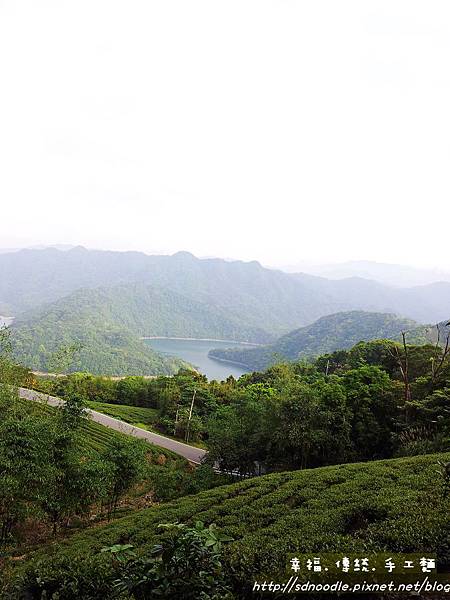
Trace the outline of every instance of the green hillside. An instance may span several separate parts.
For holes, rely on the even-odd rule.
[[[211,356],[244,364],[254,368],[262,368],[280,359],[295,359],[299,356],[315,355],[341,347],[345,348],[360,340],[395,335],[393,317],[386,317],[387,322],[365,323],[357,317],[342,317],[349,323],[316,323],[317,319],[341,311],[389,311],[426,322],[446,318],[450,301],[450,284],[445,283],[406,289],[390,288],[376,282],[357,278],[335,281],[303,274],[290,274],[264,268],[258,262],[227,261],[219,259],[199,259],[183,251],[172,256],[149,256],[139,253],[89,251],[80,247],[64,252],[54,249],[21,251],[0,256],[0,305],[7,305],[16,317],[13,327],[16,359],[35,370],[47,371],[50,356],[62,345],[78,343],[83,346],[70,369],[108,375],[173,374],[182,365],[181,361],[157,354],[139,338],[146,336],[157,336],[226,339],[274,345],[263,349],[213,352]]]
[[[140,337],[173,335],[181,337],[211,337],[229,339],[254,339],[266,342],[271,336],[260,328],[248,326],[237,318],[228,317],[224,310],[193,301],[176,293],[140,284],[131,284],[108,288],[80,290],[52,303],[25,313],[15,321],[12,327],[15,359],[35,370],[47,371],[50,357],[60,346],[78,343],[83,346],[70,369],[108,375],[138,375],[171,374],[187,364],[182,361],[157,353],[142,341]]]
[[[88,419],[82,423],[81,431],[82,431],[80,442],[84,449],[99,452],[104,452],[114,441],[129,438],[125,434],[107,427],[90,419]],[[138,413],[141,418],[145,413],[148,417],[152,410],[133,407],[118,407],[116,413],[110,415],[125,420],[124,416],[132,414],[136,416]],[[160,448],[152,444],[148,444],[148,452],[151,452],[155,457],[162,454],[169,459],[178,460],[187,466],[187,461],[166,449]],[[53,417],[56,409],[44,404],[35,404],[35,410],[41,410]],[[94,410],[98,410],[96,404],[107,407],[107,404],[91,402],[88,406]],[[109,414],[106,410],[102,410],[105,414]]]
[[[225,309],[193,300],[184,295],[158,287],[136,283],[131,283],[108,288],[88,289],[79,290],[41,309],[36,309],[24,314],[18,322],[32,318],[37,320],[50,311],[58,313],[59,320],[64,322],[75,314],[81,315],[89,327],[106,322],[125,328],[139,336],[212,337],[216,339],[254,339],[267,342],[271,336],[260,327],[248,326],[241,317],[228,315]]]
[[[323,317],[310,325],[293,331],[281,337],[274,343],[263,347],[251,348],[215,349],[210,351],[210,357],[226,360],[242,364],[253,370],[262,370],[275,363],[285,361],[294,361],[304,358],[309,358],[337,350],[350,348],[360,341],[368,341],[376,339],[398,339],[402,331],[409,330],[414,330],[414,341],[426,341],[426,331],[424,327],[417,330],[418,324],[409,319],[401,318],[391,314],[375,313],[360,311],[350,311]]]
[[[317,555],[328,552],[372,554],[378,551],[397,553],[437,553],[440,563],[449,563],[450,499],[443,496],[443,479],[438,473],[437,460],[449,461],[450,454],[352,464],[264,476],[221,487],[157,507],[141,511],[108,525],[85,531],[64,542],[45,547],[18,565],[15,577],[22,593],[30,589],[38,577],[53,590],[70,589],[70,585],[86,599],[109,597],[113,562],[100,552],[102,548],[118,543],[129,543],[145,553],[165,534],[156,528],[161,523],[202,521],[215,524],[234,539],[225,549],[224,568],[238,598],[250,597],[249,587],[256,579],[288,579],[285,571],[288,553],[310,553]]]
[[[408,342],[416,344],[421,344],[430,343],[434,344],[438,343],[442,346],[446,346],[447,337],[449,334],[449,327],[450,323],[447,318],[446,320],[434,325],[421,325],[408,332]]]
[[[219,259],[199,259],[186,252],[180,252],[172,256],[151,256],[135,252],[111,252],[88,250],[78,247],[65,252],[56,249],[28,250],[0,255],[0,303],[8,305],[16,316],[25,311],[59,299],[81,289],[90,289],[138,283],[164,289],[184,297],[183,309],[191,310],[186,298],[194,303],[193,310],[197,312],[200,305],[209,307],[204,321],[193,320],[192,325],[212,328],[210,337],[214,337],[215,316],[227,320],[227,327],[238,326],[242,341],[251,329],[267,331],[271,336],[280,336],[298,327],[307,325],[325,315],[342,311],[357,310],[391,312],[407,316],[423,323],[436,322],[447,318],[450,301],[450,282],[400,289],[357,277],[336,281],[304,274],[289,274],[263,267],[257,262],[227,261]],[[169,328],[170,335],[177,334]],[[164,314],[159,323],[164,323]]]
[[[113,375],[138,375],[171,374],[188,365],[179,359],[158,354],[146,345],[137,334],[125,326],[118,324],[111,315],[107,303],[98,303],[94,306],[88,302],[83,302],[83,295],[81,292],[66,300],[62,299],[14,322],[12,329],[12,338],[15,360],[34,370],[45,371],[52,370],[52,355],[63,346],[79,345],[79,350],[74,354],[73,361],[63,370],[74,371],[86,371],[96,374]]]

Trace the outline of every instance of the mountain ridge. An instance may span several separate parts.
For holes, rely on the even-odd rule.
[[[374,313],[362,311],[348,311],[325,316],[320,318],[312,324],[295,330],[281,337],[277,341],[269,345],[255,348],[248,348],[214,349],[209,352],[210,357],[241,365],[250,369],[263,370],[276,362],[293,361],[309,358],[332,352],[339,349],[347,349],[352,347],[360,341],[370,341],[376,339],[400,339],[401,332],[405,330],[413,331],[416,341],[419,337],[425,341],[425,328],[412,320],[398,317],[394,314],[384,313]]]
[[[243,318],[249,327],[263,328],[276,337],[298,327],[306,325],[325,315],[347,310],[358,310],[392,312],[425,323],[442,321],[447,315],[447,307],[450,303],[450,282],[401,289],[389,287],[374,281],[358,278],[331,280],[307,274],[289,274],[264,268],[256,261],[227,261],[220,259],[200,259],[184,251],[171,255],[146,255],[135,251],[123,252],[88,250],[82,247],[77,247],[63,252],[53,248],[42,250],[24,250],[11,254],[0,254],[0,302],[16,314],[63,297],[79,289],[106,287],[122,284],[141,283],[162,287],[187,297],[192,300],[206,303],[225,310],[231,318]]]

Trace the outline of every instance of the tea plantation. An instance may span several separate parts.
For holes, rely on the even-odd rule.
[[[440,564],[450,562],[450,500],[445,493],[445,484],[436,461],[450,461],[450,453],[326,467],[308,470],[273,474],[217,488],[155,507],[138,511],[111,524],[84,531],[63,542],[49,546],[15,563],[13,594],[19,594],[31,589],[37,577],[47,582],[55,592],[64,585],[74,590],[73,598],[100,598],[107,594],[111,580],[112,563],[100,549],[115,544],[131,543],[141,553],[146,553],[161,536],[158,524],[178,521],[189,523],[199,520],[216,525],[234,540],[224,548],[224,567],[240,597],[246,597],[249,585],[257,578],[284,578],[287,553],[362,552],[390,551],[394,553],[423,552],[438,553]]]
[[[82,428],[83,432],[82,441],[83,446],[88,449],[95,450],[100,452],[104,450],[111,444],[114,439],[121,438],[127,438],[128,436],[89,419],[83,423]],[[113,410],[109,412],[107,407],[114,406],[102,403],[98,403],[91,402],[89,407],[119,419],[134,424],[133,417],[146,417],[141,411],[147,411],[152,412],[152,409],[143,409],[125,406],[119,408],[118,412]],[[158,456],[158,454],[178,460],[178,456],[168,450],[149,444],[149,450]],[[37,404],[35,409],[45,411],[51,414],[56,410],[52,407],[44,404]],[[99,404],[103,409],[100,411],[99,407],[95,406]],[[137,411],[137,415],[132,411]],[[124,409],[123,412],[119,409]]]
[[[157,410],[152,408],[132,406],[106,403],[102,402],[91,401],[86,404],[91,409],[121,420],[130,424],[138,426],[144,426],[150,429],[157,417]]]

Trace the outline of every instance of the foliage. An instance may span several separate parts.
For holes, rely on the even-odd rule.
[[[326,467],[287,473],[277,473],[250,479],[179,499],[171,503],[137,512],[107,525],[75,534],[68,540],[40,550],[16,568],[14,593],[26,593],[36,588],[36,581],[51,580],[52,590],[66,589],[70,584],[83,591],[85,599],[108,597],[116,570],[111,562],[107,566],[102,548],[119,544],[132,544],[138,557],[148,557],[154,545],[164,543],[162,531],[158,526],[161,522],[178,522],[191,526],[199,519],[207,525],[215,523],[221,532],[234,539],[223,550],[222,562],[227,583],[231,583],[238,598],[252,597],[248,584],[256,579],[285,577],[286,556],[290,553],[352,552],[373,553],[381,551],[404,553],[423,552],[437,553],[440,565],[450,564],[450,556],[445,544],[450,531],[450,513],[447,499],[443,497],[435,461],[449,462],[450,454],[444,454]],[[96,592],[86,592],[95,580]]]
[[[229,589],[225,581],[221,560],[222,543],[231,541],[230,537],[220,533],[212,523],[208,528],[198,520],[193,527],[178,523],[159,525],[159,528],[164,528],[169,534],[162,543],[154,546],[148,557],[134,557],[132,553],[129,561],[122,558],[124,554],[130,556],[130,545],[124,545],[118,554],[117,546],[101,549],[114,553],[118,556],[119,576],[114,586],[117,591],[126,593],[137,600],[144,600],[152,596],[176,600],[180,598],[187,600],[221,600],[230,597]]]
[[[210,489],[230,482],[231,478],[221,473],[217,473],[210,465],[205,464],[195,468],[187,469],[175,461],[170,463],[166,463],[164,468],[152,469],[150,476],[152,488],[154,495],[156,501],[166,501],[175,499],[187,494],[196,494],[204,490]]]
[[[151,379],[132,377],[118,381],[82,374],[38,382],[39,387],[50,393],[66,397],[77,394],[90,401],[96,398],[109,400],[107,404],[97,406],[106,413],[136,424],[141,423],[184,440],[189,427],[190,440],[200,440],[208,446],[210,463],[218,462],[224,472],[246,475],[276,470],[302,468],[322,465],[443,451],[450,447],[450,365],[447,356],[438,373],[432,371],[432,361],[443,357],[441,348],[429,344],[421,346],[407,345],[410,394],[406,398],[399,360],[405,349],[393,340],[374,340],[359,343],[349,350],[339,350],[310,362],[278,364],[265,371],[245,374],[237,382],[232,378],[224,382],[208,382],[204,376],[185,370],[172,377],[158,377]]]
[[[144,473],[145,458],[147,447],[145,442],[131,438],[124,437],[115,439],[109,446],[103,455],[103,459],[109,464],[111,471],[109,485],[107,486],[108,492],[107,503],[108,517],[111,518],[115,511],[120,497],[142,478]]]
[[[53,430],[49,425],[48,420],[30,411],[23,410],[11,393],[6,387],[0,386],[0,544],[5,544],[11,536],[13,528],[17,523],[24,520],[31,514],[38,512],[41,499],[46,496],[53,473],[53,468],[51,462],[51,449],[54,439]]]
[[[90,409],[103,413],[133,425],[150,428],[153,426],[158,416],[158,411],[153,408],[140,407],[105,403],[99,402],[87,402]]]
[[[450,462],[444,462],[440,460],[438,460],[438,464],[440,468],[440,472],[442,476],[444,485],[444,497],[448,496],[450,492]]]
[[[182,360],[157,354],[141,340],[137,329],[115,315],[111,305],[112,301],[118,302],[118,295],[114,292],[109,300],[105,292],[85,290],[18,318],[11,327],[14,358],[34,369],[54,373],[67,373],[79,370],[87,370],[97,373],[114,375],[135,374],[171,374],[186,364]],[[127,308],[117,306],[118,315]]]
[[[293,361],[314,357],[340,349],[346,349],[350,348],[362,340],[383,339],[387,338],[398,339],[401,331],[414,329],[418,326],[414,321],[389,314],[359,311],[350,311],[324,316],[311,324],[286,334],[270,345],[253,348],[212,349],[209,354],[212,358],[224,359],[244,365],[251,369],[262,370],[273,364],[285,361]]]
[[[2,544],[12,542],[16,526],[30,519],[52,525],[54,534],[61,526],[66,527],[74,517],[88,517],[93,506],[103,504],[111,517],[120,498],[130,493],[137,483],[140,487],[133,493],[149,495],[150,500],[174,498],[224,483],[221,476],[210,473],[206,466],[193,474],[186,460],[167,451],[126,436],[80,416],[79,423],[67,419],[64,408],[59,409],[19,399],[12,388],[0,385],[0,535]]]
[[[7,384],[14,386],[31,386],[33,381],[33,376],[28,369],[15,363],[12,356],[12,349],[11,332],[9,328],[5,327],[0,327],[0,383]]]

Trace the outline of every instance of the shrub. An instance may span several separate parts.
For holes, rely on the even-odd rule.
[[[218,532],[213,524],[206,528],[202,522],[196,522],[194,527],[176,523],[158,526],[166,529],[170,534],[162,544],[155,545],[147,557],[131,557],[129,561],[118,560],[119,576],[114,586],[117,591],[128,594],[137,600],[144,600],[151,597],[159,597],[176,600],[180,598],[187,600],[224,600],[231,597],[230,590],[226,583],[221,561],[221,546],[223,541],[232,541],[228,537]],[[130,545],[125,546],[125,552],[129,553]]]

